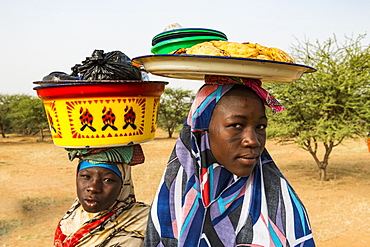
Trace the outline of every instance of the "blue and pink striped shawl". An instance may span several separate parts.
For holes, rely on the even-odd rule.
[[[210,152],[207,131],[213,109],[218,101],[234,85],[205,85],[199,91],[172,153],[151,208],[151,212],[149,216],[145,246],[184,246],[188,247],[199,246],[294,246],[315,246],[306,210],[297,195],[279,170],[265,149],[259,162],[249,177],[237,177],[217,163]]]

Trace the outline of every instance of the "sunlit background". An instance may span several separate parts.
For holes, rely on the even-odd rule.
[[[154,36],[164,30],[167,25],[177,22],[185,28],[195,27],[216,29],[225,33],[229,41],[258,43],[265,46],[276,47],[289,52],[292,45],[304,40],[315,41],[323,41],[334,35],[341,41],[346,36],[355,36],[367,33],[370,23],[370,2],[363,0],[343,1],[325,0],[301,1],[283,0],[279,1],[265,0],[252,1],[248,0],[222,0],[204,1],[194,0],[182,1],[166,0],[154,1],[150,0],[134,1],[110,0],[103,1],[93,0],[67,0],[61,1],[39,0],[28,1],[22,0],[0,0],[0,94],[23,94],[36,95],[32,82],[39,80],[52,71],[71,73],[71,67],[81,62],[96,49],[101,49],[107,52],[118,50],[123,52],[131,58],[151,54],[151,41]],[[150,75],[150,80],[164,80],[170,82],[169,87],[180,87],[184,89],[196,90],[203,82],[197,81],[169,79]],[[369,42],[370,38],[366,37],[365,42]]]

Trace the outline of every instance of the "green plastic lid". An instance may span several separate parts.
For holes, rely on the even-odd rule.
[[[156,35],[153,39],[154,40],[160,37],[166,36],[169,35],[181,33],[198,32],[204,33],[206,37],[207,36],[217,34],[216,36],[222,36],[227,39],[227,37],[223,32],[211,29],[199,28],[185,28],[181,29],[176,29],[163,32]]]
[[[227,39],[217,36],[195,36],[191,37],[187,37],[175,39],[170,39],[156,44],[156,45],[152,46],[151,51],[154,54],[168,54],[178,49],[183,48],[189,48],[199,43],[206,42],[206,41],[219,40],[227,41]]]

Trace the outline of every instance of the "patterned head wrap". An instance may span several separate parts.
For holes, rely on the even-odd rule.
[[[246,78],[235,77],[221,76],[206,75],[205,78],[205,83],[207,84],[220,85],[230,85],[235,84],[244,85],[252,89],[264,102],[264,103],[272,109],[273,113],[277,113],[286,109],[271,95],[264,89],[260,86],[262,86],[262,81],[258,79]]]
[[[306,210],[293,189],[279,170],[266,150],[264,150],[259,161],[249,177],[239,177],[231,173],[217,162],[212,156],[209,145],[208,126],[214,108],[221,97],[234,86],[230,85],[205,85],[199,90],[170,158],[153,202],[148,223],[145,246],[225,246],[229,247],[240,246],[314,246],[314,244]]]

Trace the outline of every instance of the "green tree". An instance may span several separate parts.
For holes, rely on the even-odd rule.
[[[47,128],[48,124],[44,108],[42,102],[38,97],[26,95],[19,95],[17,100],[10,103],[11,112],[8,117],[11,121],[12,130],[18,133],[22,133],[24,135],[34,135],[42,129]]]
[[[277,114],[271,117],[271,131],[269,135],[285,140],[294,140],[302,148],[310,153],[314,159],[318,167],[321,181],[327,180],[326,170],[332,150],[347,138],[353,138],[364,137],[369,130],[370,112],[370,87],[369,83],[370,75],[370,45],[364,46],[360,43],[366,35],[359,35],[356,39],[347,37],[344,43],[339,43],[335,36],[321,43],[317,41],[312,44],[307,41],[299,42],[292,50],[297,63],[311,66],[316,68],[317,72],[303,75],[301,79],[291,83],[276,84],[272,83],[266,86],[274,95],[288,109],[281,114]]]
[[[14,102],[18,101],[22,95],[18,94],[11,95],[5,94],[0,94],[0,132],[3,138],[7,137],[6,136],[6,132],[10,132],[11,131],[12,123],[10,116],[12,112],[11,104]]]
[[[0,131],[3,138],[5,138],[6,137],[5,132],[7,128],[9,125],[9,121],[7,118],[8,114],[10,111],[9,104],[8,95],[6,95],[0,94]]]
[[[168,132],[168,137],[172,138],[173,133],[178,125],[183,124],[191,105],[194,98],[194,95],[191,90],[184,90],[180,89],[166,88],[162,96],[161,97],[160,104],[158,112],[158,126],[164,129]]]

